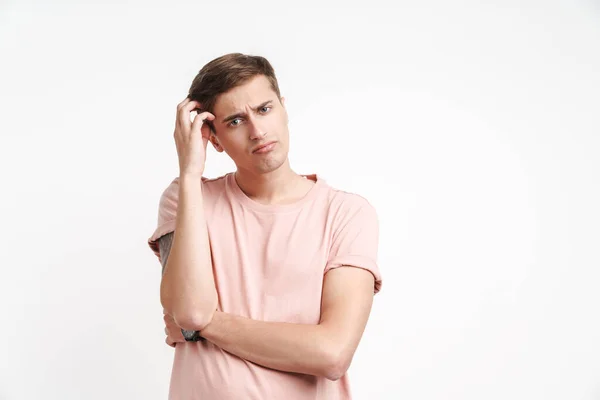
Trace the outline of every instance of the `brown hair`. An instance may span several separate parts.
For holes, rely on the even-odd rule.
[[[199,101],[202,105],[202,111],[208,111],[213,113],[215,103],[219,95],[224,93],[235,87],[242,85],[257,75],[263,75],[269,80],[271,88],[277,95],[280,100],[280,91],[273,67],[266,58],[259,56],[247,55],[240,53],[230,53],[212,60],[205,65],[201,69],[194,79],[190,87],[188,97],[192,100]],[[216,132],[212,121],[207,121],[214,134]]]

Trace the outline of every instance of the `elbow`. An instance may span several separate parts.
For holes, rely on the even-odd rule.
[[[185,304],[173,304],[167,299],[161,302],[166,313],[171,315],[177,326],[185,330],[197,331],[201,331],[210,323],[217,308],[216,295],[214,299],[207,300],[198,305],[193,306],[191,307]]]
[[[191,313],[173,314],[173,318],[176,325],[185,330],[194,331],[202,331],[211,321],[214,314],[214,310],[211,312],[201,312]]]
[[[217,308],[217,301],[213,302],[208,302],[197,308],[188,308],[181,310],[175,310],[172,315],[175,322],[178,326],[185,330],[198,331],[202,331],[206,326],[210,324]]]
[[[337,346],[332,346],[323,357],[324,362],[322,368],[323,368],[322,375],[327,379],[333,381],[337,381],[345,375],[351,363],[352,355],[350,352],[337,348]]]

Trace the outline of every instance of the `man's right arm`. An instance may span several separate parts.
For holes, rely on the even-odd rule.
[[[174,233],[170,232],[158,238],[158,244],[161,261],[162,269],[162,274],[164,274],[164,270],[171,250]],[[203,338],[199,336],[200,332],[196,331],[186,330],[182,329],[182,334],[186,339],[190,339],[197,338],[196,340],[202,340]]]
[[[174,234],[173,232],[169,232],[158,239],[158,244],[161,261],[162,269],[162,274],[164,274],[165,269],[167,260],[170,253],[171,248]]]
[[[166,312],[172,316],[178,326],[186,330],[201,331],[210,322],[217,307],[218,302],[213,273],[208,233],[204,211],[204,206],[201,177],[182,175],[179,180],[179,190],[175,230],[172,237],[170,254],[164,261],[160,292],[161,303]]]

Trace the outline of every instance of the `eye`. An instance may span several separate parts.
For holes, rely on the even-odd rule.
[[[242,120],[239,118],[237,118],[229,122],[228,126],[231,127],[239,126],[239,124],[234,124],[235,121],[240,120]],[[272,107],[273,106],[263,106],[260,110],[264,112],[263,113],[263,114],[268,112]],[[263,110],[267,109],[267,111],[263,111]]]

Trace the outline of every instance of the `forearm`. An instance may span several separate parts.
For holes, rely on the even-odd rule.
[[[339,347],[331,337],[324,326],[318,325],[258,321],[217,311],[210,322],[201,333],[202,336],[219,347],[241,358],[266,367],[282,371],[301,373],[319,376],[324,376],[330,379],[338,379],[345,369],[340,362],[340,352],[336,351]]]
[[[164,308],[175,320],[177,324],[185,329],[192,330],[202,329],[210,320],[214,311],[217,307],[217,297],[212,269],[209,241],[204,209],[201,178],[182,175],[179,181],[179,188],[178,207],[172,245],[168,259],[165,266],[160,289],[161,302]]]

